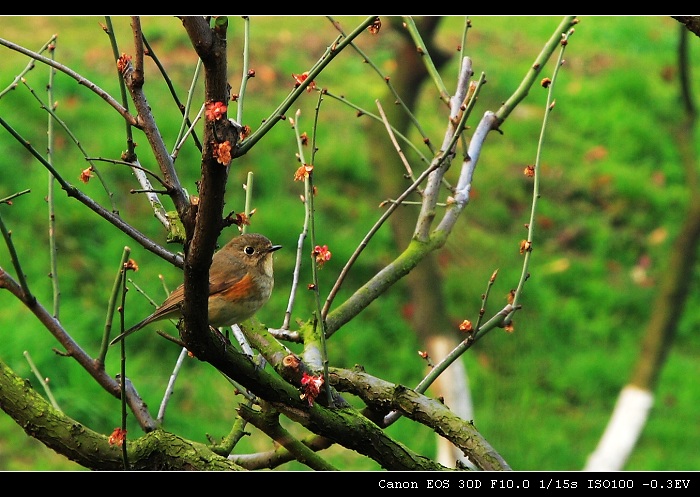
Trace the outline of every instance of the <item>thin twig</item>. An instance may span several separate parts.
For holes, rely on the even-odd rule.
[[[48,378],[44,378],[33,361],[29,352],[25,350],[23,354],[35,376],[44,390],[52,406],[57,410],[62,411],[57,402],[50,388]]]

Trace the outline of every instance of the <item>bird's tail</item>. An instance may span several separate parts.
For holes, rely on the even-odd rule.
[[[117,336],[110,342],[110,346],[115,344],[121,341],[129,335],[139,330],[145,326],[149,321],[147,318]]]

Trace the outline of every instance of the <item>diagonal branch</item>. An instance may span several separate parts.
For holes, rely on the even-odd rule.
[[[54,60],[20,46],[7,40],[0,38],[0,44],[40,62],[55,68],[76,80],[79,84],[84,86],[107,102],[112,107],[131,125],[137,126],[137,119],[132,115],[108,93],[91,81],[69,68]]]
[[[462,419],[442,403],[424,396],[401,385],[396,385],[359,371],[353,371],[332,367],[330,380],[341,390],[350,390],[371,407],[380,410],[397,410],[405,416],[429,427],[461,449],[482,470],[510,470],[509,466],[476,429],[472,423]]]
[[[120,383],[105,372],[104,365],[89,356],[71,337],[56,318],[51,315],[36,299],[28,299],[18,284],[10,275],[0,268],[0,287],[8,290],[29,309],[66,350],[65,354],[73,358],[108,392],[118,399],[121,394]],[[146,405],[133,389],[127,391],[127,401],[139,422],[146,430],[152,430],[157,427],[156,422],[150,417]]]

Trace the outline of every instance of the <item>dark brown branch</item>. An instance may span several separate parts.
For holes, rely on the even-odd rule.
[[[205,119],[198,206],[185,217],[181,217],[187,236],[185,248],[184,285],[185,300],[183,307],[184,324],[181,335],[189,350],[204,361],[220,346],[208,331],[207,309],[209,268],[219,235],[223,227],[224,194],[228,176],[228,164],[222,164],[217,161],[214,150],[219,143],[228,142],[233,149],[238,141],[238,130],[223,114],[219,120]],[[226,23],[216,19],[212,29],[204,17],[182,17],[182,22],[197,53],[203,61],[205,80],[205,103],[228,103]]]

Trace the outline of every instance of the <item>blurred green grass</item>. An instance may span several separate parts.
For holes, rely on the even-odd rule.
[[[531,273],[513,335],[495,331],[465,355],[478,429],[515,470],[581,470],[604,430],[620,388],[626,383],[648,318],[653,309],[654,286],[683,215],[687,194],[672,131],[680,112],[675,71],[678,24],[662,17],[582,17],[569,44],[545,141],[542,187]],[[500,310],[505,294],[516,284],[522,264],[517,249],[530,208],[530,185],[520,171],[534,160],[546,94],[537,86],[503,126],[504,135],[490,135],[477,170],[470,204],[440,257],[450,316],[455,322],[476,317],[488,277],[499,268],[488,311]],[[158,302],[164,296],[158,273],[172,289],[180,282],[179,273],[138,247],[86,209],[59,194],[61,320],[90,353],[96,353],[107,301],[123,246],[130,245],[141,268],[132,278]],[[327,97],[322,104],[315,165],[317,234],[333,250],[333,259],[321,272],[321,288],[329,288],[345,261],[380,213],[373,165],[368,162],[361,118],[355,120],[353,111]],[[296,167],[294,136],[287,123],[282,123],[231,169],[227,209],[243,210],[242,184],[250,170],[255,174],[253,227],[285,246],[276,259],[276,291],[271,302],[258,314],[261,321],[277,327],[285,310],[303,208],[298,199],[301,189],[290,180]],[[659,384],[653,413],[626,470],[694,470],[700,466],[696,405],[699,343],[696,332],[699,294],[695,285]],[[100,390],[71,360],[53,354],[54,340],[38,332],[34,319],[5,292],[0,292],[1,358],[23,377],[32,377],[21,352],[28,349],[68,415],[107,434],[119,423],[119,403]],[[251,20],[251,67],[257,70],[246,95],[244,123],[256,128],[294,84],[291,76],[307,70],[337,34],[323,17],[264,17]],[[423,348],[402,316],[406,293],[400,284],[329,340],[330,364],[345,367],[362,364],[370,374],[411,386],[420,380],[424,364],[415,352]],[[473,118],[497,107],[511,94],[558,22],[559,17],[474,17],[464,53],[472,57],[475,73],[488,76]],[[0,135],[0,196],[33,188],[2,214],[19,249],[31,286],[45,306],[52,302],[46,241],[46,172],[5,134]],[[57,57],[116,95],[110,47],[98,24],[101,18],[65,17],[0,17],[0,36],[34,49],[58,32]],[[237,399],[221,375],[193,359],[185,367],[164,427],[199,442],[226,435],[234,420]],[[60,114],[93,156],[118,157],[124,147],[121,120],[96,97],[59,74],[55,85]],[[133,336],[128,366],[138,390],[155,413],[178,350],[148,331]],[[373,111],[385,85],[356,54],[340,55],[316,83]],[[176,18],[144,17],[144,31],[184,97],[195,59]],[[5,415],[0,415],[0,469],[77,469],[73,465],[31,439]],[[114,192],[120,213],[158,241],[164,238],[145,204],[128,193],[131,177],[116,166],[100,165]],[[45,115],[24,88],[0,100],[0,113],[19,116],[10,122],[41,148],[45,140]],[[336,303],[398,253],[388,233],[383,230],[366,250]],[[157,75],[148,72],[147,94],[166,142],[171,144],[179,127],[178,114]],[[426,86],[417,114],[436,144],[442,132],[445,115],[431,86]],[[436,441],[429,431],[403,419],[388,431],[416,451],[431,454]],[[396,36],[386,25],[379,38],[362,37],[358,43],[389,75],[396,64],[381,39]],[[57,147],[56,163],[72,184],[86,164],[64,137]],[[229,34],[231,85],[239,85],[243,27],[240,19],[232,18]],[[177,158],[185,186],[194,192],[199,171],[197,150],[188,145]],[[343,448],[328,449],[328,461],[345,469],[377,469],[374,464]],[[455,52],[464,18],[446,18],[438,35],[442,47]],[[0,89],[5,87],[27,62],[2,48]],[[310,133],[317,96],[311,93],[300,100],[301,127]],[[132,290],[129,321],[150,312],[149,305]],[[293,317],[307,318],[312,307],[310,296],[301,293]],[[27,78],[38,92],[44,87],[46,69],[39,64]],[[94,179],[82,189],[106,206],[109,199]],[[128,18],[115,18],[115,29],[129,52]],[[153,167],[143,136],[137,136],[143,166]],[[632,276],[643,256],[652,261],[641,280]],[[450,89],[457,63],[454,59],[442,71]],[[243,451],[270,448],[248,436]],[[117,374],[116,358],[108,357],[107,370]],[[2,267],[9,266],[5,245],[0,248]],[[341,18],[344,27],[351,30],[356,19]],[[689,268],[689,276],[697,282],[697,268]],[[304,469],[292,462],[281,469]]]

